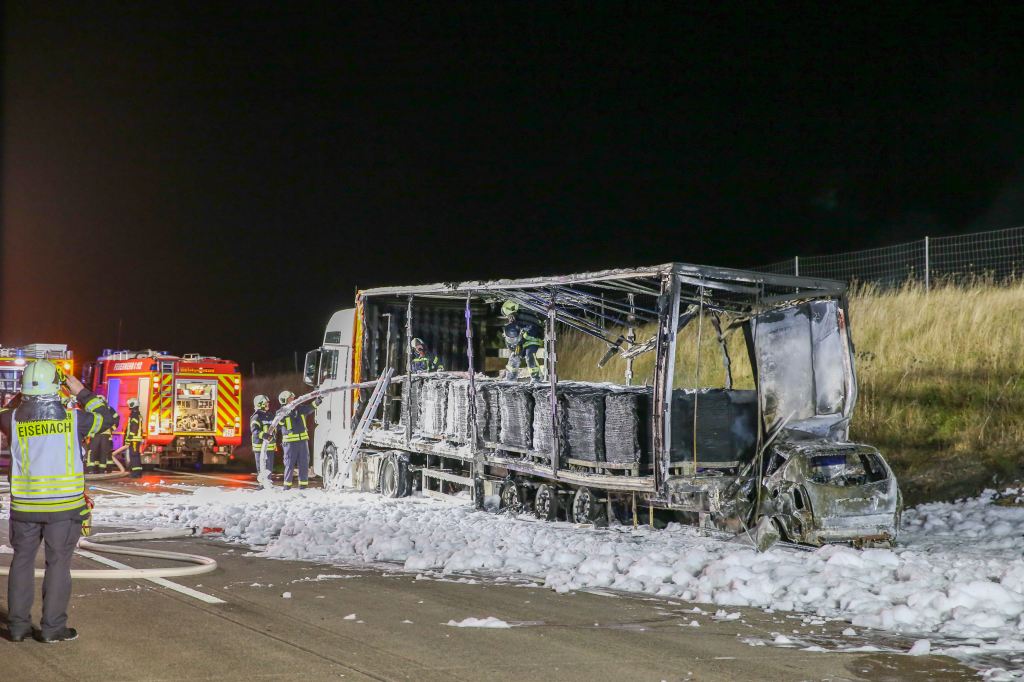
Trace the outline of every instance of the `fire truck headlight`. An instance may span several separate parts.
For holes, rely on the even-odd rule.
[[[24,358],[23,357],[19,357],[15,359],[15,365],[22,366],[26,364],[26,362]]]

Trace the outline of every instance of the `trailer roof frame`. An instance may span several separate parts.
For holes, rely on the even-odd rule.
[[[675,275],[682,284],[706,292],[706,303],[733,310],[748,309],[752,305],[768,303],[776,305],[814,298],[841,297],[847,293],[847,284],[837,280],[774,274],[677,262],[671,262],[655,266],[613,269],[554,276],[438,283],[421,285],[375,287],[359,292],[364,297],[393,296],[412,296],[430,298],[463,298],[468,294],[486,295],[491,292],[497,298],[503,292],[575,285],[590,285],[604,289],[659,296],[663,277]],[[621,284],[647,279],[653,287],[639,290]]]

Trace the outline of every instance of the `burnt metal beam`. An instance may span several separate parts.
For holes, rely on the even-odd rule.
[[[659,298],[660,318],[659,329],[656,344],[656,353],[654,373],[653,430],[653,441],[652,456],[654,464],[656,486],[658,490],[662,490],[667,482],[671,460],[671,407],[680,299],[680,283],[677,277],[671,274],[664,277],[662,283],[662,293]]]

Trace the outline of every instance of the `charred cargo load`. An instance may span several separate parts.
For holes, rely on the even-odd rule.
[[[354,307],[334,313],[320,347],[307,354],[306,383],[326,389],[374,381],[389,371],[395,375],[379,399],[368,389],[332,392],[318,409],[314,448],[314,469],[332,482],[336,477],[398,497],[419,489],[427,496],[467,496],[483,507],[534,512],[539,518],[598,524],[681,520],[732,532],[757,529],[757,537],[778,536],[800,543],[887,544],[896,540],[902,503],[896,479],[877,448],[847,439],[858,393],[844,284],[835,281],[672,263],[666,265],[552,277],[379,288],[358,292]],[[533,327],[533,363],[542,369],[530,373],[514,333],[526,319]],[[432,363],[413,361],[422,352],[436,358],[444,372],[416,371]]]

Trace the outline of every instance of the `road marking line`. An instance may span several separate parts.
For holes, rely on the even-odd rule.
[[[213,596],[203,593],[188,587],[177,584],[163,578],[142,578],[166,588],[170,589],[210,604],[223,604],[228,602]],[[121,569],[134,570],[133,567],[86,550],[76,550],[76,554],[96,561],[111,567]]]
[[[158,471],[165,473],[207,478],[227,483],[227,482],[244,484],[254,486],[260,487],[260,483],[238,479],[234,479],[218,476],[195,473],[187,472],[181,472],[172,470],[156,469]]]
[[[130,493],[102,487],[96,486],[88,486],[92,490],[96,490],[108,493],[131,497],[134,496],[138,496],[142,493]]]

